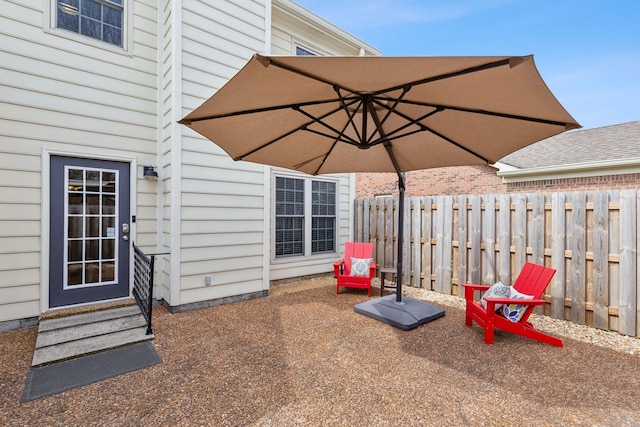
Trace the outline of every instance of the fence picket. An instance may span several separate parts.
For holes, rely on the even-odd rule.
[[[566,263],[565,256],[565,248],[566,226],[565,193],[553,193],[552,198],[552,260],[551,265],[556,271],[551,283],[551,297],[552,305],[551,309],[552,317],[558,319],[565,319],[565,291],[566,287],[565,278],[565,267]]]
[[[452,252],[453,248],[452,243],[453,240],[452,235],[453,209],[453,200],[452,196],[445,196],[444,201],[444,212],[442,248],[442,258],[441,281],[441,288],[440,292],[450,295],[451,294],[452,284],[451,280],[452,276]]]
[[[439,292],[442,292],[444,288],[442,282],[444,262],[443,254],[444,224],[444,196],[436,196],[436,205],[437,203],[435,226],[435,260],[434,264],[435,268],[435,285],[434,289]]]
[[[364,208],[365,200],[358,200],[354,207],[355,211],[355,215],[354,222],[355,220],[354,237],[355,241],[363,241],[363,233],[364,227],[363,222]]]
[[[515,226],[513,238],[515,250],[515,271],[520,271],[527,260],[526,253],[526,231],[527,219],[526,196],[523,194],[519,194],[515,196]]]
[[[411,265],[409,266],[412,276],[411,282],[414,287],[419,287],[421,283],[421,245],[421,199],[417,197],[410,197],[411,208],[409,213],[411,217]]]
[[[466,196],[462,195],[457,197],[458,213],[458,227],[456,236],[458,243],[458,269],[457,273],[458,285],[458,295],[463,298],[464,295],[464,288],[459,285],[468,282],[467,271],[467,226],[468,222],[467,213],[467,207]]]
[[[544,239],[545,235],[544,222],[544,211],[545,207],[544,202],[544,195],[540,193],[535,193],[527,195],[527,198],[532,205],[531,224],[528,231],[528,236],[527,238],[530,243],[529,245],[532,249],[531,262],[538,264],[544,265]]]
[[[572,192],[572,224],[573,235],[571,249],[572,268],[571,269],[572,300],[573,302],[571,307],[572,321],[579,324],[585,324],[586,283],[585,268],[585,263],[586,247],[585,243],[586,235],[586,195],[582,192]]]
[[[477,284],[481,283],[481,200],[479,196],[469,196],[469,200],[471,205],[470,236],[471,243],[470,256],[470,279],[471,283]]]
[[[499,254],[498,273],[498,278],[504,285],[511,286],[511,253],[510,249],[511,243],[511,202],[508,194],[502,194],[499,199],[499,226],[498,243],[500,250]]]
[[[410,207],[411,207],[409,198],[405,197],[404,203],[405,208],[403,214],[403,244],[402,253],[403,283],[407,283],[410,282],[411,268],[411,257],[410,250],[411,246],[410,235],[411,218]]]
[[[608,212],[608,192],[597,192],[594,197],[594,228],[593,260],[594,314],[594,326],[605,330],[608,326],[608,308],[609,296],[608,269],[609,265],[608,258],[608,244],[609,240],[608,231],[608,223],[609,219]]]
[[[386,221],[385,225],[384,252],[385,265],[394,268],[396,267],[395,257],[396,251],[394,251],[395,245],[395,230],[394,226],[395,222],[394,213],[394,199],[390,198],[385,198],[384,203],[384,213]]]
[[[483,283],[494,284],[497,280],[495,270],[495,244],[496,240],[495,235],[495,223],[496,219],[495,210],[495,196],[491,195],[486,195],[481,198],[485,207],[482,222],[482,230],[481,234],[484,245],[482,268],[483,274]]]
[[[636,327],[637,301],[637,285],[636,281],[637,275],[636,253],[635,255],[637,230],[636,229],[636,198],[633,190],[624,190],[620,192],[620,224],[621,228],[620,243],[620,269],[621,271],[619,329],[621,333],[634,336],[637,334]]]

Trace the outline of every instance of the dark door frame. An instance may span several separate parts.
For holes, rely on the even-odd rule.
[[[50,303],[50,286],[51,232],[52,225],[50,216],[51,208],[51,158],[55,156],[74,158],[88,161],[92,160],[123,163],[128,164],[129,184],[128,192],[129,214],[127,221],[129,225],[129,244],[135,237],[135,224],[132,220],[135,216],[136,207],[135,202],[137,172],[137,163],[134,157],[111,156],[105,155],[92,155],[81,153],[74,153],[55,150],[51,150],[43,148],[42,163],[42,227],[41,278],[40,312],[45,312],[59,307],[52,307]],[[128,276],[127,280],[128,286],[128,293],[121,298],[128,298],[131,294],[133,270],[132,256],[128,256],[127,261]]]

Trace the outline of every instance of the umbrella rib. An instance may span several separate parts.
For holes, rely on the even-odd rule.
[[[337,101],[334,99],[328,99],[326,100],[312,101],[281,105],[247,110],[236,111],[229,113],[211,115],[187,119],[187,117],[177,122],[180,124],[190,125],[191,123],[215,119],[231,117],[265,112],[296,108],[333,103]],[[358,98],[349,97],[348,100],[352,102],[357,102]],[[332,112],[339,111],[339,109]]]
[[[337,136],[326,133],[316,130],[303,127],[299,130],[304,130],[308,132],[316,134],[333,140],[336,142],[341,142],[356,146],[359,146],[358,142],[350,138],[346,137],[343,133],[339,133]]]
[[[343,141],[342,139],[336,138],[329,149],[324,156],[324,157],[314,172],[315,175],[317,175],[334,149],[339,141]],[[345,109],[349,118],[349,120],[345,124],[340,136],[344,135],[345,130],[349,125],[349,123],[353,123],[352,117],[349,113],[347,108],[342,101],[342,96],[341,99],[341,104]],[[336,91],[340,96],[338,89]],[[352,114],[355,115],[355,112]],[[310,131],[309,129],[306,130]]]
[[[370,95],[378,95],[401,89],[407,90],[412,87],[437,81],[460,76],[476,72],[512,64],[512,62],[517,63],[522,62],[531,58],[531,56],[525,56],[523,57],[511,57],[468,68],[461,70],[430,77],[375,91],[370,93]],[[339,87],[353,94],[359,94],[360,92],[308,72],[281,63],[271,57],[262,57],[262,59],[268,61],[268,65],[273,65],[283,69],[335,87]]]
[[[445,140],[451,144],[480,159],[487,163],[490,163],[490,160],[470,149],[464,146],[450,138],[435,130],[428,127],[426,127],[426,130],[441,138]]]
[[[339,87],[353,94],[357,94],[359,92],[357,91],[341,85],[337,83],[318,76],[291,66],[286,65],[278,61],[272,57],[263,56],[262,59],[269,62],[264,66],[272,65],[296,74],[330,85],[334,87]]]
[[[486,110],[459,107],[448,105],[437,104],[408,100],[401,100],[400,103],[423,106],[427,107],[431,107],[441,110],[439,111],[449,110],[472,113],[483,115],[486,115],[498,117],[532,122],[544,124],[563,126],[567,126],[567,123],[558,121],[532,117],[498,112]]]
[[[442,111],[443,107],[436,107],[436,111],[432,111],[420,118],[414,119],[396,110],[394,113],[411,122],[391,132],[392,134],[397,132],[404,128],[413,124],[420,126],[420,129],[412,132],[391,138],[393,140],[423,131],[428,131],[476,157],[488,163],[490,163],[488,159],[475,152],[446,136],[419,122],[421,120],[423,120],[431,115]],[[376,143],[383,143],[385,140],[381,140]],[[387,135],[384,139],[389,139]]]
[[[394,100],[394,105],[390,107],[376,99],[372,100],[382,108],[388,109],[381,121],[378,116],[376,120],[380,123],[367,142],[371,145],[378,145],[383,139],[393,135],[413,125],[423,127],[423,125],[419,122],[440,111],[438,108],[425,114],[416,119],[411,118],[401,113],[396,110],[397,105],[408,90],[402,93],[399,98],[387,100]],[[384,123],[392,114],[396,114],[409,122],[404,125],[399,127],[391,131],[386,132],[383,137],[380,131]],[[411,135],[425,129],[419,129],[421,130],[411,132],[391,139],[398,139],[398,138]],[[377,132],[382,137],[374,141],[373,137]]]
[[[378,95],[397,90],[409,88],[437,81],[451,78],[499,67],[511,64],[512,60],[517,58],[512,57],[504,59],[460,70],[426,78],[384,89],[372,92],[372,95]],[[520,59],[524,58],[527,59],[531,57],[520,57]]]
[[[343,134],[322,121],[325,118],[341,110],[343,108],[336,108],[326,113],[319,117],[315,117],[309,113],[301,109],[300,105],[293,105],[288,107],[312,119],[312,121],[303,124],[251,150],[234,158],[234,160],[242,160],[246,157],[257,152],[278,141],[300,130],[305,130],[333,139],[338,139],[344,142],[348,142],[353,144],[357,144],[357,142],[353,140],[344,140],[340,138]],[[335,135],[324,134],[307,128],[313,121],[326,127],[337,134],[337,138]],[[357,102],[357,98],[350,101],[353,103]]]
[[[326,134],[319,131],[313,130],[308,128],[309,123],[305,124],[304,126],[300,127],[300,130],[305,130],[330,138],[353,144],[358,144],[358,142],[344,134],[344,130],[340,131],[337,129],[324,122],[323,119],[343,109],[342,104],[340,107],[333,110],[319,117],[316,117],[300,108],[293,108],[297,111],[309,118],[314,122],[319,124],[325,127],[331,131],[335,133],[335,135]],[[350,105],[359,101],[355,100],[348,105]],[[346,109],[348,106],[343,107]]]
[[[339,99],[340,104],[342,108],[346,114],[348,119],[346,124],[343,130],[343,134],[347,127],[351,126],[358,139],[359,143],[364,143],[364,139],[363,135],[360,131],[355,124],[353,119],[355,115],[358,108],[356,108],[350,111],[349,106],[355,104],[353,103],[359,102],[359,107],[363,106],[362,96],[354,98],[359,101],[355,101],[348,105],[345,103],[345,99],[349,99],[342,96],[341,89],[338,85],[334,85],[333,88],[337,95]]]
[[[380,126],[376,126],[376,131],[372,133],[367,142],[367,143],[371,143],[376,133],[383,137],[380,131],[386,121],[396,109],[398,105],[410,89],[409,87],[404,87],[401,93],[398,97],[394,98],[388,98],[387,102],[393,100],[393,106],[388,106],[381,102],[375,97],[370,97],[369,100],[372,104],[374,103],[382,108],[388,109],[387,111],[382,119],[376,118],[380,122]]]

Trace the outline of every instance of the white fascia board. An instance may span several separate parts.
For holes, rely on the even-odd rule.
[[[555,179],[572,178],[640,173],[640,157],[611,160],[552,166],[513,170],[501,170],[497,172],[497,175],[503,178],[503,183],[511,183]]]
[[[347,32],[334,24],[315,14],[305,8],[290,0],[272,0],[273,7],[276,7],[293,17],[308,24],[329,37],[337,39],[344,43],[359,47],[365,50],[366,54],[373,56],[381,56],[382,52],[376,48]]]
[[[515,166],[505,163],[499,162],[499,161],[489,166],[495,167],[494,168],[498,169],[498,173],[505,171],[508,171],[521,170]]]

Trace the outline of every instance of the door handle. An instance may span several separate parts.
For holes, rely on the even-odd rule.
[[[122,226],[122,233],[125,234],[129,233],[129,224],[125,223],[123,223]]]

